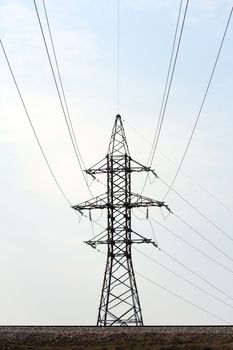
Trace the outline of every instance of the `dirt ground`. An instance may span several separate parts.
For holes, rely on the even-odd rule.
[[[0,329],[0,350],[42,349],[47,350],[51,349],[66,350],[156,350],[175,349],[208,350],[210,349],[233,350],[233,326],[156,326],[146,327],[109,327],[53,326],[2,326]]]

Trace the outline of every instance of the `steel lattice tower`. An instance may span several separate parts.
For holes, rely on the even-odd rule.
[[[111,137],[107,155],[103,160],[85,172],[93,176],[103,173],[107,174],[107,192],[90,200],[72,207],[82,213],[83,210],[102,209],[107,209],[107,229],[92,240],[85,242],[94,247],[98,244],[107,244],[107,260],[100,303],[97,322],[97,326],[109,326],[122,325],[143,326],[143,320],[133,266],[132,259],[131,247],[133,243],[151,243],[157,246],[151,239],[147,239],[132,230],[131,225],[131,210],[136,207],[163,206],[170,210],[164,203],[131,192],[131,172],[151,171],[151,169],[133,160],[130,156],[125,134],[120,115],[117,115],[115,121]]]

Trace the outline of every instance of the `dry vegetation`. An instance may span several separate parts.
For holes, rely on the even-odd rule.
[[[206,327],[184,326],[168,327],[164,326],[148,327],[118,327],[108,328],[86,327],[70,327],[66,326],[62,327],[45,327],[41,326],[31,327],[26,326],[22,327],[2,326],[0,329],[0,350],[38,349],[83,350],[101,349],[102,350],[138,350],[177,349],[206,350],[210,349],[233,350],[233,327],[221,327],[217,326]]]

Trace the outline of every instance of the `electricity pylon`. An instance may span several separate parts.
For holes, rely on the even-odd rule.
[[[133,160],[130,156],[125,134],[120,115],[117,115],[115,121],[111,137],[107,155],[102,161],[85,172],[95,178],[96,174],[107,173],[107,191],[108,192],[72,207],[82,213],[83,210],[102,209],[107,209],[107,229],[92,240],[85,242],[95,248],[97,244],[107,244],[107,260],[100,303],[97,322],[97,326],[109,326],[122,325],[143,326],[143,320],[133,266],[131,248],[132,244],[137,243],[151,243],[157,246],[157,244],[150,239],[146,238],[132,230],[131,225],[131,209],[137,207],[144,207],[155,206],[160,207],[164,206],[169,210],[168,206],[163,202],[154,200],[131,192],[131,172],[152,171],[149,167],[144,166]]]

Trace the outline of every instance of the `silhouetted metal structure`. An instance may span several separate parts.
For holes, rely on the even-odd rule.
[[[97,174],[107,173],[107,192],[73,207],[75,209],[82,213],[83,210],[102,209],[107,209],[107,229],[92,240],[85,242],[95,248],[97,244],[107,244],[107,260],[100,303],[97,322],[97,326],[109,326],[122,325],[143,326],[143,320],[133,266],[132,259],[131,247],[133,243],[151,243],[157,246],[151,239],[147,239],[132,230],[131,225],[131,209],[137,207],[144,207],[155,206],[160,207],[164,206],[168,208],[163,202],[154,200],[131,192],[131,172],[152,171],[149,167],[144,166],[133,160],[130,156],[125,134],[120,115],[117,115],[115,120],[107,155],[103,160],[85,172],[93,177]]]

